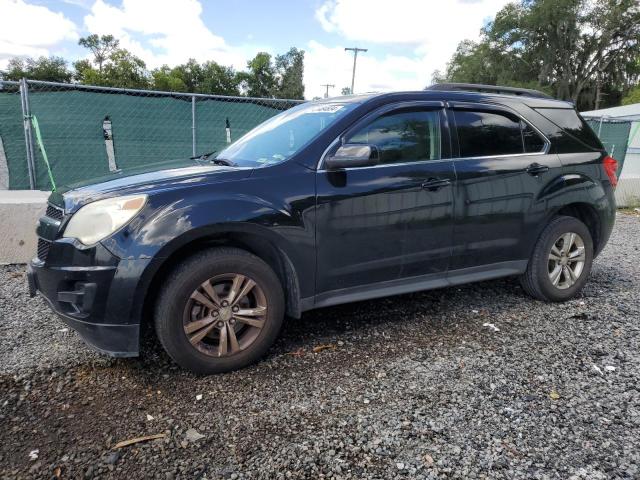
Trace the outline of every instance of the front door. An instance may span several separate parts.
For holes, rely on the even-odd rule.
[[[377,165],[326,172],[321,166],[317,173],[317,294],[346,290],[386,281],[431,274],[445,274],[450,259],[453,224],[453,190],[455,175],[449,151],[448,130],[442,126],[447,119],[441,106],[420,102],[420,105],[398,106],[370,115],[344,135],[340,142],[368,144],[377,147],[380,159]]]

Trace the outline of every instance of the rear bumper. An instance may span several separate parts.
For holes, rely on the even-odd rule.
[[[53,266],[36,258],[32,260],[27,269],[27,275],[30,294],[40,293],[65,324],[77,331],[87,344],[100,352],[117,357],[131,357],[139,354],[139,339],[140,319],[135,317],[139,309],[134,306],[135,294],[141,273],[148,264],[148,260],[122,260],[112,256],[100,245],[95,249],[102,249],[99,255],[91,255],[93,261],[83,262],[79,265],[57,265]],[[64,245],[67,249],[72,246]]]

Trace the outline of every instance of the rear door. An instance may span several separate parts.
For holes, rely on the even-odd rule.
[[[540,132],[515,112],[505,107],[492,105],[452,102],[449,106],[449,123],[454,125],[453,141],[457,182],[455,192],[456,207],[453,240],[453,252],[450,271],[493,264],[495,268],[521,269],[529,257],[528,247],[532,242],[526,237],[542,221],[546,212],[545,205],[537,200],[541,190],[549,181],[560,173],[561,165],[557,156],[549,153],[549,142]]]
[[[442,125],[446,120],[443,104],[432,102],[418,102],[386,107],[368,116],[343,135],[337,143],[359,143],[374,145],[380,153],[380,164],[334,171],[323,170],[322,165],[317,173],[317,292],[321,294],[325,292],[348,289],[401,278],[432,273],[445,274],[449,262],[453,227],[453,187],[455,175],[451,159],[448,132]]]

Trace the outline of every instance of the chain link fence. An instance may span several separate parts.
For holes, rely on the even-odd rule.
[[[48,156],[52,176],[58,186],[98,177],[120,170],[124,171],[223,149],[229,143],[272,116],[301,102],[297,100],[270,99],[177,93],[111,88],[25,80],[20,82],[0,81],[0,164],[4,161],[9,172],[5,188],[49,190],[52,186],[48,170],[40,149],[33,122],[23,120],[36,116],[42,141]]]
[[[623,120],[618,120],[602,118],[585,119],[601,140],[607,152],[619,162],[618,171],[619,176],[621,172],[625,161],[629,139],[631,126],[631,122]]]

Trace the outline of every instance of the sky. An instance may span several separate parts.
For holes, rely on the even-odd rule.
[[[9,58],[17,56],[59,55],[73,61],[87,56],[87,52],[77,44],[79,38],[91,34],[112,34],[120,39],[121,45],[142,58],[150,69],[166,64],[175,65],[193,58],[199,61],[211,60],[243,70],[247,61],[262,50],[273,54],[284,53],[294,46],[305,51],[305,97],[325,96],[325,84],[334,84],[329,95],[339,95],[342,88],[351,85],[353,53],[343,51],[345,47],[368,48],[358,56],[354,93],[421,89],[430,84],[434,70],[443,70],[461,39],[478,39],[480,30],[509,0],[174,0],[0,0],[0,69],[5,67]]]

